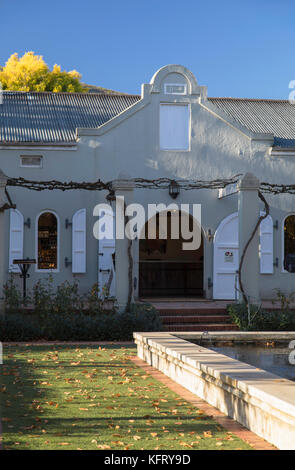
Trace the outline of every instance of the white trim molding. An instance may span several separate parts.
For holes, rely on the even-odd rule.
[[[224,188],[220,188],[218,192],[218,199],[221,199],[228,196],[238,193],[237,183],[234,183],[229,185]]]

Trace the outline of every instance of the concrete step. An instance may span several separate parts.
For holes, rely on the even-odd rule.
[[[162,316],[160,313],[160,317],[163,324],[172,324],[195,323],[231,323],[231,318],[227,315],[193,315],[195,316],[189,315],[176,315],[170,316],[166,315]]]
[[[229,324],[200,324],[202,323],[196,324],[191,324],[187,323],[189,324],[180,324],[182,325],[174,324],[164,325],[164,330],[172,332],[173,331],[238,331],[239,329],[237,325]]]

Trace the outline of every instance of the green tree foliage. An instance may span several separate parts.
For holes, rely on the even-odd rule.
[[[20,58],[17,53],[12,54],[4,66],[0,71],[0,80],[3,90],[24,91],[36,91],[40,92],[44,91],[57,92],[84,92],[89,91],[80,83],[81,76],[76,70],[68,71],[70,72],[62,71],[60,66],[55,65],[51,71],[42,56],[35,54],[31,51],[26,53]]]

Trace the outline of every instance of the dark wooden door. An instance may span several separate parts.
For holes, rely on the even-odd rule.
[[[139,267],[139,293],[140,297],[168,297],[203,296],[203,262],[175,261],[163,261],[154,260],[150,261],[141,261]]]

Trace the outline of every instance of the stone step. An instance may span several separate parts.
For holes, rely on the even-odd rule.
[[[163,329],[166,331],[171,331],[169,332],[178,331],[239,331],[239,329],[237,325],[231,324],[180,324],[182,325],[174,324],[170,324],[168,325],[164,325]]]
[[[163,324],[172,324],[195,323],[231,323],[231,320],[230,316],[226,315],[194,315],[196,316],[188,315],[184,315],[176,316],[178,315],[168,316],[164,315],[163,317],[160,313],[160,317]]]
[[[161,316],[168,316],[177,315],[175,316],[184,315],[213,315],[226,314],[227,312],[226,308],[190,308],[182,307],[180,308],[157,308],[157,310]]]

